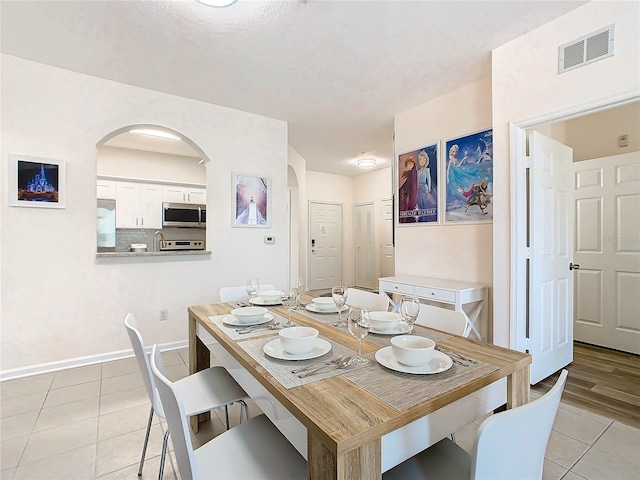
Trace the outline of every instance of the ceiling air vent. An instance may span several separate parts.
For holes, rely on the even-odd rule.
[[[563,45],[559,47],[559,74],[597,61],[608,57],[614,55],[614,24],[607,27]]]

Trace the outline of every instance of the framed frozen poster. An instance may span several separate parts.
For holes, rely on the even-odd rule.
[[[438,181],[438,162],[439,144],[437,142],[432,144],[398,155],[397,168],[397,175],[398,183],[397,187],[398,209],[398,225],[439,224]]]
[[[233,210],[232,227],[246,227],[269,228],[271,225],[270,205],[271,201],[271,182],[269,177],[233,173]]]
[[[491,222],[493,218],[493,153],[492,130],[490,129],[446,141],[446,150],[444,183],[445,193],[445,222],[450,223],[468,222],[477,223]]]

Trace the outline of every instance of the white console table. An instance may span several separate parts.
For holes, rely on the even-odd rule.
[[[487,318],[488,287],[484,285],[452,280],[409,275],[402,275],[398,276],[379,278],[379,292],[387,294],[414,295],[421,299],[453,305],[455,310],[464,313],[467,318],[467,326],[463,336],[468,336],[472,330],[479,340],[483,340],[477,328],[480,324],[486,324]],[[398,311],[398,306],[394,301],[394,297],[390,295],[394,311]]]

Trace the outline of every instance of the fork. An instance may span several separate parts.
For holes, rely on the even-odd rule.
[[[235,331],[240,334],[245,334],[255,332],[261,330],[276,330],[280,328],[280,324],[281,323],[277,322],[276,323],[269,325],[252,327],[244,329],[239,329]]]
[[[462,366],[466,367],[470,366],[465,362],[477,363],[476,361],[463,357],[455,352],[451,351],[443,351],[443,349],[438,346],[435,347],[436,350],[444,353],[450,357],[454,363],[457,363]]]
[[[305,366],[292,370],[291,369],[291,373],[298,374],[296,373],[301,373],[314,367],[318,366],[322,364],[314,363],[312,363]],[[325,362],[324,361],[324,365],[330,365],[339,363],[344,357],[344,355],[340,355],[336,357]]]
[[[322,365],[315,369],[298,374],[298,378],[304,378],[308,376],[313,375],[328,367],[330,368],[332,366],[336,369],[341,369],[346,367],[351,364],[352,357],[345,357],[338,363],[333,365]]]

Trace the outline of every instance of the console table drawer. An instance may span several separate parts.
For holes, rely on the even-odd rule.
[[[412,295],[415,293],[416,289],[415,285],[401,284],[381,282],[380,285],[380,289],[391,293],[396,293],[401,294]]]
[[[436,301],[440,301],[448,303],[455,303],[456,299],[456,292],[448,290],[443,290],[435,289],[424,287],[416,287],[415,290],[416,294],[419,298],[430,299]]]

